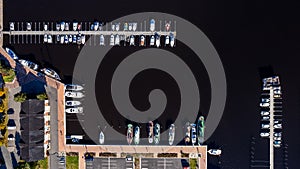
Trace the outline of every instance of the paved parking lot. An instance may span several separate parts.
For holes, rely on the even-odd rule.
[[[141,169],[154,169],[152,168],[159,169],[181,169],[184,167],[188,167],[189,165],[189,159],[187,158],[142,158],[141,161]]]
[[[124,158],[94,158],[93,161],[86,161],[86,169],[133,169],[133,162],[126,162],[126,159]]]

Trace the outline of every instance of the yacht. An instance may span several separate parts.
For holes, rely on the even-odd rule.
[[[145,46],[145,36],[141,35],[140,38],[140,46]]]
[[[56,41],[59,42],[60,42],[60,35],[56,35]]]
[[[64,38],[64,43],[68,44],[69,42],[69,40],[68,35],[65,35]]]
[[[72,35],[69,35],[69,43],[72,43]]]
[[[31,23],[27,22],[26,27],[29,32],[32,28],[31,27]]]
[[[150,144],[153,143],[153,123],[154,122],[150,121],[148,123],[148,141]]]
[[[68,113],[83,113],[83,107],[77,107],[73,108],[67,108],[65,111]]]
[[[99,28],[99,22],[94,22],[94,29],[96,32]]]
[[[52,35],[48,35],[47,40],[48,43],[52,43],[53,42],[52,37]]]
[[[171,32],[170,35],[170,46],[173,47],[175,46],[175,38],[173,34]]]
[[[129,23],[128,26],[128,30],[131,31],[132,31],[132,23]]]
[[[105,137],[103,132],[101,131],[99,135],[99,142],[100,144],[104,144]]]
[[[110,39],[110,45],[113,46],[114,46],[114,36],[115,35],[111,34]]]
[[[118,31],[120,30],[120,23],[116,23],[115,26],[116,24],[115,28],[117,32]]]
[[[191,124],[191,132],[192,142],[193,146],[195,144],[197,139],[196,136],[197,135],[196,130],[196,124]]]
[[[19,61],[22,65],[30,68],[34,70],[37,70],[38,69],[38,65],[30,61],[25,60],[23,59],[19,59]]]
[[[208,149],[208,153],[211,155],[215,155],[217,156],[221,155],[222,151],[219,149],[210,149],[209,151]]]
[[[115,45],[120,45],[120,38],[118,34],[115,36]]]
[[[63,44],[64,42],[64,38],[65,36],[64,35],[60,35],[60,43]]]
[[[59,31],[60,29],[60,24],[58,23],[56,23],[56,31]]]
[[[48,38],[47,34],[44,34],[44,40],[43,38],[44,43],[47,43],[48,42]]]
[[[173,145],[174,140],[175,136],[175,125],[173,124],[172,123],[169,129],[169,137],[168,142],[169,140],[169,145]]]
[[[167,32],[170,31],[170,22],[167,22],[165,25],[165,29]]]
[[[165,45],[169,45],[170,41],[170,37],[168,36],[169,35],[165,36]]]
[[[10,31],[14,31],[14,22],[10,22]]]
[[[73,31],[76,31],[77,29],[78,23],[77,22],[73,22]]]
[[[65,90],[69,90],[78,91],[83,90],[83,87],[81,85],[73,84],[66,84],[65,86]]]
[[[130,46],[134,46],[135,44],[135,39],[133,35],[131,35],[130,38]]]
[[[64,31],[65,27],[65,22],[61,22],[60,25],[61,31]]]
[[[150,46],[154,46],[155,44],[155,39],[153,35],[150,37]]]
[[[186,129],[185,142],[187,145],[190,141],[190,139],[191,127],[189,122],[187,122],[186,125]]]
[[[127,141],[129,145],[132,143],[133,137],[133,128],[132,124],[128,124],[127,127]]]
[[[140,138],[140,128],[137,126],[136,125],[134,132],[134,142],[137,146],[139,144]]]
[[[67,23],[69,22],[65,23],[65,30],[68,31],[69,31],[69,23]]]
[[[72,41],[73,43],[77,43],[77,39],[76,35],[73,35]]]
[[[156,34],[155,39],[156,43],[155,41],[156,44],[156,47],[159,47],[160,45],[160,35]]]
[[[65,105],[68,106],[77,106],[81,105],[81,102],[79,101],[75,101],[71,100],[73,101],[66,101]]]
[[[18,56],[10,49],[7,47],[5,49],[8,54],[9,54],[12,59],[17,60],[18,60]]]
[[[65,94],[66,97],[75,98],[83,98],[84,96],[84,94],[80,92],[70,91],[66,91]]]
[[[136,31],[137,27],[137,23],[135,21],[133,24],[132,22],[132,27],[133,31]]]
[[[128,23],[124,23],[124,27],[123,30],[126,31],[128,30]]]
[[[155,21],[156,20],[152,19],[150,21],[150,30],[152,33],[155,29]]]
[[[198,143],[199,145],[203,143],[204,142],[204,138],[205,124],[204,116],[200,116],[198,120],[197,126],[198,134]]]
[[[83,33],[81,36],[81,43],[84,44],[85,44],[86,40],[86,37]]]
[[[155,144],[159,144],[160,140],[160,126],[157,122],[154,127],[154,142]]]
[[[49,76],[58,80],[61,80],[58,74],[53,70],[49,68],[45,68],[41,69],[41,71],[42,72]]]
[[[104,46],[105,44],[105,42],[104,35],[100,35],[100,46]]]

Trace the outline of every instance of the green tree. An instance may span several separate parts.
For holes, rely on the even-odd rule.
[[[24,93],[18,93],[14,95],[14,100],[17,102],[22,102],[20,103],[24,102],[27,98],[27,95]]]
[[[41,100],[45,100],[49,98],[48,97],[46,93],[40,93],[42,94],[38,94],[37,97],[36,95],[37,99]]]

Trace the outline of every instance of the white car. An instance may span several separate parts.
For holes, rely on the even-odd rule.
[[[270,114],[269,111],[261,111],[261,116],[268,116]]]
[[[270,102],[270,99],[268,98],[263,98],[261,99],[262,103],[265,103]]]
[[[269,107],[271,105],[268,103],[260,103],[260,107]]]
[[[104,35],[100,35],[100,46],[104,46],[105,44],[105,42]]]
[[[66,111],[68,113],[82,113],[83,111],[83,107],[77,107],[75,108],[67,108]]]
[[[114,46],[114,37],[113,33],[110,37],[110,45],[113,46]]]
[[[261,135],[259,136],[264,137],[269,137],[270,135],[270,133],[264,132],[259,134]]]
[[[155,21],[156,20],[152,19],[150,21],[150,30],[152,33],[155,29]]]
[[[155,44],[155,39],[153,35],[152,35],[150,39],[150,46],[154,46]]]
[[[270,125],[268,124],[262,124],[262,127],[260,128],[265,129],[269,129],[270,127]]]

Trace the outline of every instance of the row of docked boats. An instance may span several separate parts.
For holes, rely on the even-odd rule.
[[[186,132],[184,140],[186,144],[189,144],[191,142],[193,145],[196,144],[197,140],[199,145],[203,144],[204,140],[204,139],[205,121],[203,116],[200,116],[198,120],[197,125],[193,123],[191,125],[188,121],[186,124]]]
[[[68,35],[56,35],[56,42],[62,44],[69,44],[73,43],[74,44],[85,44],[86,40],[86,36],[84,34],[78,33],[80,34]],[[54,35],[46,34],[44,36],[44,43],[53,43],[53,39],[52,36]]]
[[[12,52],[14,51],[6,47],[5,49],[9,56],[13,59],[17,61],[22,65],[27,67],[36,71],[38,71],[39,66],[37,65],[39,64],[34,63],[34,62],[23,59],[19,59],[19,57],[14,53],[16,52]],[[62,80],[61,79],[57,73],[53,70],[49,68],[44,68],[39,70],[41,71],[39,72],[42,72],[48,76],[49,76],[58,80]]]
[[[76,84],[66,84],[64,88],[65,88],[65,96],[69,98],[76,98],[74,99],[83,98],[84,96],[84,94],[82,92],[83,88],[84,90],[83,86]],[[65,109],[66,113],[83,113],[83,107],[81,106],[81,102],[77,100],[67,100],[65,103]]]
[[[81,31],[83,26],[81,25],[83,24],[75,21],[71,23],[70,22],[60,21],[62,22],[57,22],[55,26],[56,31]],[[123,30],[121,30],[121,23],[111,23],[111,31],[136,31],[138,26],[138,23],[136,22],[124,22],[123,25]],[[96,21],[88,25],[91,27],[89,28],[85,26],[85,30],[96,31],[103,31],[103,28],[104,24],[105,23]],[[152,32],[154,32],[156,27],[155,24],[155,20],[150,18],[149,29]],[[169,22],[165,22],[165,27],[164,31],[168,31],[167,32],[171,30],[171,21],[167,21]],[[32,29],[32,23],[30,22],[26,22],[26,29],[27,31],[31,31]],[[15,25],[14,21],[9,23],[10,27],[10,31],[14,31],[15,29]],[[45,23],[43,24],[44,31],[49,31],[49,24]]]

